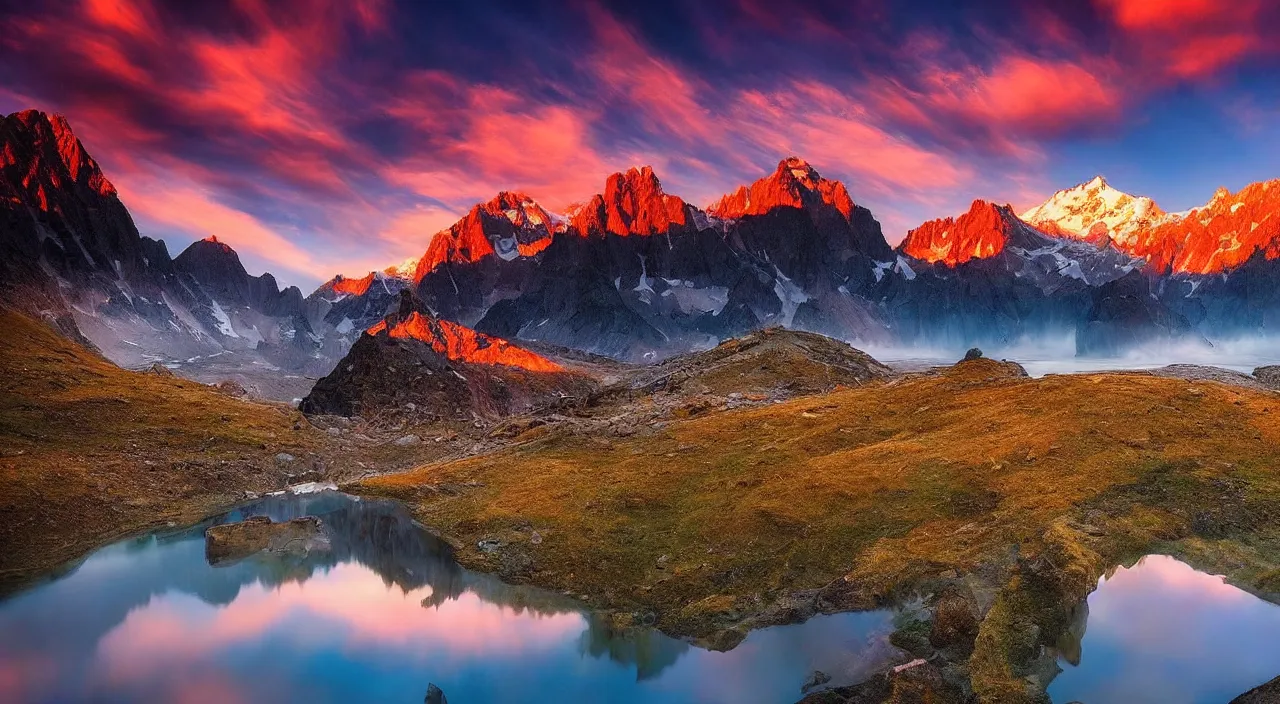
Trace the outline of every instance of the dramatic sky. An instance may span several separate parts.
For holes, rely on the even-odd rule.
[[[914,0],[499,1],[287,0],[0,0],[0,112],[32,107],[63,113],[120,191],[144,234],[165,238],[174,254],[191,241],[212,233],[239,249],[253,274],[266,269],[307,289],[335,273],[358,274],[422,254],[432,234],[501,189],[525,191],[554,211],[601,190],[607,174],[637,164],[652,164],[668,190],[699,206],[772,170],[782,156],[800,154],[827,177],[838,178],[881,220],[891,243],[924,220],[963,211],[976,196],[1024,207],[1101,172],[1119,189],[1152,196],[1168,210],[1181,210],[1207,201],[1213,190],[1280,176],[1280,10],[1272,0]]]

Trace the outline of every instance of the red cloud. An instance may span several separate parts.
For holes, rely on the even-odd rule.
[[[85,0],[84,7],[85,15],[100,26],[119,30],[135,35],[144,35],[151,31],[151,19],[152,11],[149,3],[144,0]]]
[[[1256,0],[1229,2],[1215,0],[1100,0],[1102,6],[1111,10],[1118,25],[1130,30],[1163,29],[1179,29],[1191,24],[1214,20],[1244,12],[1248,13],[1256,10],[1259,4]]]
[[[1232,2],[1217,0],[1097,0],[1125,35],[1124,40],[1142,72],[1174,80],[1197,79],[1208,77],[1257,52],[1274,49],[1274,39],[1265,33],[1266,22],[1261,21],[1268,5],[1262,0],[1239,0]]]
[[[468,85],[440,72],[425,72],[410,79],[409,97],[388,106],[388,113],[412,129],[417,142],[407,157],[388,165],[382,174],[387,180],[464,211],[472,203],[489,198],[499,190],[522,190],[533,194],[554,210],[597,191],[611,169],[595,148],[589,123],[595,114],[588,108],[541,102],[507,89],[486,85]]]
[[[913,38],[904,52],[913,58],[916,70],[899,79],[872,81],[871,98],[876,110],[892,122],[925,131],[944,143],[963,145],[978,152],[1003,154],[1023,160],[1034,159],[1040,154],[1038,140],[1115,123],[1126,103],[1126,89],[1115,77],[1122,73],[1108,58],[1041,58],[1006,46],[986,65],[975,64],[936,37],[926,35]]]

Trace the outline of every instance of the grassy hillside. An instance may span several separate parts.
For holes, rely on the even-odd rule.
[[[8,588],[37,572],[58,565],[107,540],[157,523],[193,521],[242,497],[243,493],[281,487],[289,475],[309,468],[309,453],[321,439],[292,409],[245,402],[220,395],[204,385],[171,377],[125,371],[51,331],[44,325],[14,312],[0,310],[0,433],[0,573],[0,588]],[[274,457],[283,451],[299,459],[280,463]]]
[[[751,627],[793,620],[821,610],[869,608],[919,592],[936,605],[942,595],[956,596],[981,619],[981,630],[951,643],[917,643],[916,651],[945,648],[956,672],[990,702],[1032,699],[1046,682],[1032,678],[1040,645],[1052,644],[1068,625],[1068,614],[1110,565],[1150,550],[1165,550],[1228,573],[1246,587],[1275,599],[1280,588],[1280,396],[1267,392],[1132,373],[1026,379],[1001,363],[978,359],[939,373],[893,380],[777,404],[666,423],[626,438],[585,437],[569,433],[529,433],[527,442],[492,454],[363,481],[354,490],[409,500],[423,521],[457,540],[466,565],[589,596],[593,602],[682,634],[732,646]]]

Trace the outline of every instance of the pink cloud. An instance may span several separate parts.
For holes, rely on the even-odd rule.
[[[854,178],[855,197],[861,192],[889,193],[899,189],[922,190],[955,186],[969,174],[964,164],[953,162],[944,154],[926,149],[908,139],[881,129],[860,102],[823,83],[813,82],[796,82],[770,93],[745,92],[738,97],[730,114],[733,133],[742,137],[766,154],[786,154],[813,155]]]
[[[143,224],[181,230],[195,239],[214,236],[230,245],[242,254],[256,255],[287,270],[323,280],[333,273],[332,265],[318,261],[313,253],[293,242],[289,235],[275,230],[247,213],[218,203],[210,193],[192,185],[174,185],[164,181],[145,179],[129,180],[128,186],[120,186],[122,200],[130,204],[134,214]],[[131,198],[133,188],[139,188],[148,195],[143,198]]]
[[[152,12],[149,3],[144,0],[85,0],[84,9],[86,16],[103,27],[120,30],[133,35],[142,35],[151,31],[152,24],[149,18]]]
[[[698,102],[698,93],[709,93],[709,87],[678,70],[674,65],[655,56],[624,26],[603,10],[596,8],[591,14],[596,32],[596,51],[586,59],[588,69],[595,74],[605,99],[617,96],[636,110],[650,129],[664,132],[682,141],[713,139],[718,143],[722,133],[711,113]]]
[[[1254,35],[1235,33],[1215,36],[1190,37],[1180,46],[1168,54],[1168,71],[1174,77],[1188,79],[1210,75],[1232,64],[1258,47],[1260,38]]]
[[[1002,57],[989,72],[950,73],[940,72],[934,76],[934,86],[940,90],[933,98],[946,109],[971,118],[1033,133],[1056,133],[1084,120],[1108,119],[1116,114],[1121,103],[1120,90],[1106,83],[1100,72],[1069,61],[1047,61],[1017,55]]]

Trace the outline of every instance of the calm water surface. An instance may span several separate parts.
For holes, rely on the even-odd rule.
[[[1132,567],[1116,569],[1089,598],[1074,624],[1075,638],[1063,644],[1061,664],[1064,670],[1052,683],[1048,690],[1056,704],[1077,701],[1087,704],[1127,703],[1194,704],[1222,704],[1280,674],[1280,608],[1170,557],[1154,555],[1145,557]]]
[[[422,702],[429,682],[440,686],[453,704],[516,701],[712,702],[795,702],[809,673],[817,668],[834,676],[833,684],[854,683],[903,658],[885,640],[893,628],[891,612],[875,612],[819,617],[804,624],[756,631],[728,654],[705,651],[650,630],[628,638],[617,634],[576,602],[546,591],[506,585],[494,578],[458,568],[443,545],[424,531],[396,503],[358,500],[334,492],[271,497],[216,520],[225,523],[258,514],[282,521],[307,514],[322,517],[331,546],[302,555],[262,554],[213,568],[205,560],[203,530],[207,525],[126,541],[98,551],[72,572],[0,603],[0,702],[216,702],[347,701]]]

